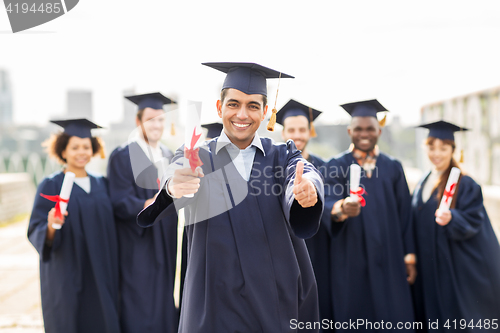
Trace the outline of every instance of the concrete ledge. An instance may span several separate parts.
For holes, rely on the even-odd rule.
[[[0,176],[0,224],[6,223],[11,221],[20,215],[25,214],[30,212],[32,208],[35,193],[35,188],[28,173],[2,173]]]

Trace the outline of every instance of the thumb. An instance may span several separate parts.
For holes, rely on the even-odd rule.
[[[302,180],[302,178],[304,167],[304,163],[301,161],[299,161],[296,166],[296,175],[294,183],[296,185],[300,184]]]

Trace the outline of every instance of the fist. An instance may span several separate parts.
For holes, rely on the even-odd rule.
[[[296,176],[294,182],[294,186],[293,191],[295,199],[303,208],[313,207],[318,201],[317,193],[316,189],[314,185],[309,179],[303,178],[304,163],[302,161],[298,161],[296,168]]]
[[[49,229],[53,228],[52,227],[52,224],[56,224],[63,225],[65,220],[64,216],[68,216],[68,211],[64,212],[62,219],[55,217],[56,211],[56,210],[57,209],[53,208],[49,211],[49,215],[47,216],[47,220],[49,224]]]
[[[451,220],[451,214],[450,210],[444,210],[442,211],[438,209],[435,213],[436,219],[436,223],[442,226],[444,226],[448,224]]]
[[[350,217],[354,217],[359,215],[360,214],[361,206],[359,202],[359,201],[351,199],[352,198],[348,197],[344,200],[344,202],[342,206],[342,213],[347,215]]]
[[[197,192],[200,186],[200,178],[204,176],[202,169],[199,167],[196,168],[194,172],[189,168],[184,168],[175,170],[174,176],[170,178],[167,189],[169,193],[176,198],[180,198],[186,195],[193,194]]]

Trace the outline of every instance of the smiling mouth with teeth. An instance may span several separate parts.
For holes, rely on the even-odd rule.
[[[245,128],[250,126],[250,124],[243,124],[233,123],[236,127],[241,128]]]

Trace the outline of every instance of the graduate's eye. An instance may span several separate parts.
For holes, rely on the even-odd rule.
[[[228,103],[227,106],[233,108],[238,106],[238,104],[236,103]]]

